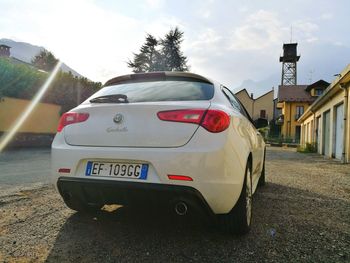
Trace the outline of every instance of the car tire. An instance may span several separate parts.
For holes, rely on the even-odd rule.
[[[258,183],[258,187],[260,187],[264,186],[266,182],[265,179],[265,164],[264,162],[263,167]]]
[[[219,215],[219,223],[225,232],[232,234],[243,235],[249,232],[251,224],[252,214],[252,182],[251,163],[252,162],[248,161],[245,173],[245,177],[242,190],[239,198],[236,204],[228,214]]]
[[[265,162],[266,150],[265,148],[264,155],[263,166],[262,170],[258,183],[258,187],[261,187],[265,185],[266,184],[265,173]]]

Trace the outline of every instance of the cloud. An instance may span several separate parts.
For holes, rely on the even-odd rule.
[[[231,40],[232,43],[231,48],[234,50],[261,50],[273,47],[291,39],[290,30],[290,25],[292,26],[292,41],[300,41],[313,42],[319,40],[315,33],[318,31],[319,27],[316,23],[306,20],[291,21],[289,25],[281,22],[282,20],[276,13],[259,9],[258,11],[250,15],[243,21],[242,25],[238,26],[233,32]]]
[[[329,20],[333,18],[333,14],[329,13],[323,13],[325,14],[321,14],[320,18],[323,20]]]
[[[75,70],[93,80],[104,81],[117,75],[131,72],[126,65],[127,59],[132,57],[133,52],[137,52],[147,32],[160,37],[171,28],[182,23],[175,17],[163,16],[153,20],[149,23],[145,23],[140,19],[131,17],[103,7],[96,2],[88,0],[81,0],[71,1],[67,0],[38,2],[37,0],[21,1],[15,0],[7,4],[7,10],[0,11],[0,31],[1,37],[12,38],[14,30],[16,34],[16,39],[45,47],[51,51],[58,57]],[[1,16],[2,12],[6,12],[6,16]],[[153,2],[155,6],[161,2]],[[17,30],[13,29],[15,23]]]
[[[295,3],[291,2],[287,10],[284,3],[276,0],[267,5],[258,0],[248,1],[227,1],[223,4],[212,0],[179,1],[173,2],[162,0],[135,1],[57,0],[44,1],[36,0],[1,0],[0,17],[0,37],[9,38],[43,46],[52,51],[71,67],[92,80],[104,81],[114,76],[131,72],[125,62],[132,57],[133,52],[138,52],[147,32],[161,38],[171,28],[178,26],[184,33],[183,51],[188,58],[192,71],[212,77],[230,86],[237,86],[245,79],[264,79],[272,74],[280,74],[279,56],[282,51],[282,44],[290,41],[290,27],[293,26],[293,41],[299,41],[298,51],[302,54],[299,70],[302,76],[302,65],[308,60],[315,61],[313,50],[317,45],[326,44],[319,48],[326,53],[339,48],[345,49],[343,57],[334,57],[324,66],[331,68],[341,60],[350,57],[345,52],[349,47],[349,37],[346,33],[348,3],[344,1],[344,5],[336,5],[329,3],[315,6],[307,1]],[[310,12],[312,6],[314,12]]]
[[[202,0],[200,5],[196,5],[196,12],[199,17],[204,19],[208,19],[212,16],[213,4],[215,4],[216,3],[212,0]]]
[[[294,22],[292,26],[293,30],[293,41],[299,41],[314,42],[318,40],[318,38],[315,33],[319,30],[319,26],[316,24],[312,22],[300,20],[295,22]]]
[[[231,48],[234,50],[260,50],[270,46],[276,43],[281,43],[284,33],[287,29],[281,25],[278,18],[276,14],[272,12],[263,10],[258,10],[258,11],[250,15],[244,20],[242,25],[236,28],[233,32],[231,41],[232,43]]]
[[[2,24],[2,30],[4,35],[11,33],[13,26],[11,23],[15,23],[20,26],[16,29],[17,37],[24,41],[42,45],[54,52],[55,55],[64,61],[73,68],[85,75],[94,80],[107,78],[110,76],[96,74],[99,68],[101,72],[107,68],[111,69],[115,68],[116,73],[121,70],[120,62],[126,60],[126,54],[131,53],[137,47],[136,43],[139,37],[135,37],[135,33],[139,33],[140,22],[132,18],[101,8],[91,1],[81,1],[83,0],[71,1],[67,0],[38,2],[33,0],[19,3],[14,2],[12,6],[16,6],[16,12],[9,12],[10,16],[8,23]]]
[[[225,64],[221,59],[222,55],[227,54],[227,47],[225,37],[218,33],[215,29],[211,28],[207,28],[197,32],[189,32],[188,36],[183,43],[183,50],[185,55],[189,58],[189,62],[192,72],[202,74],[206,74],[213,77],[221,75],[219,73],[221,65]]]
[[[176,27],[183,31],[186,27],[183,23],[182,21],[175,17],[171,16],[167,16],[163,15],[163,16],[158,17],[151,22],[144,26],[145,32],[149,33],[153,35],[158,38],[160,38],[164,36],[170,29],[174,29]]]
[[[147,0],[145,1],[148,8],[149,7],[150,7],[154,9],[159,9],[163,7],[164,5],[164,0]]]
[[[200,51],[204,50],[206,52],[211,51],[209,52],[220,53],[220,48],[221,46],[224,38],[216,31],[212,28],[208,28],[204,30],[192,37],[191,42],[185,43],[184,48],[186,49],[190,49],[195,52],[196,51]]]

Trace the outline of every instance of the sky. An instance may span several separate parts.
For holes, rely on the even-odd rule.
[[[301,56],[298,66],[298,84],[307,84],[322,78],[330,82],[350,61],[350,47],[349,20],[350,1],[346,0],[325,1],[297,0],[284,1],[280,0],[230,0],[180,0],[174,1],[158,0],[130,1],[114,0],[99,1],[87,0],[52,0],[48,1],[30,0],[0,0],[0,38],[7,38],[45,47],[76,71],[92,80],[104,82],[113,77],[131,72],[126,63],[141,46],[147,32],[159,38],[172,28],[179,27],[184,33],[183,52],[187,56],[191,71],[216,80],[232,89],[255,85],[253,91],[258,95],[280,85],[281,65],[279,61],[283,43],[298,42],[298,52]]]

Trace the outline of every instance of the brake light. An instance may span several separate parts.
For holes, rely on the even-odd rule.
[[[221,132],[225,130],[229,127],[230,121],[230,117],[225,111],[211,109],[207,110],[203,109],[187,109],[183,110],[162,111],[157,113],[157,115],[160,120],[178,122],[199,124],[204,128],[210,132],[215,133]]]
[[[192,178],[188,176],[178,175],[168,175],[168,178],[171,180],[176,180],[189,181],[193,181],[193,179]]]
[[[178,122],[191,123],[200,124],[201,121],[204,115],[206,110],[200,109],[187,109],[185,110],[178,110],[166,111],[158,112],[158,117],[160,120]]]
[[[226,112],[219,110],[208,110],[201,124],[201,126],[208,130],[209,131],[215,133],[221,132],[225,130],[229,127],[230,121],[230,117]]]
[[[57,130],[57,132],[61,132],[65,126],[71,125],[71,124],[83,122],[87,120],[89,116],[89,114],[87,113],[80,113],[72,112],[69,112],[65,113],[61,116]]]

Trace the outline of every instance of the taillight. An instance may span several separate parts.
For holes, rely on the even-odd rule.
[[[185,110],[178,110],[166,111],[158,112],[158,117],[160,120],[178,122],[191,123],[200,124],[204,114],[205,114],[206,110],[198,109],[187,109]]]
[[[201,126],[208,130],[209,131],[215,133],[221,132],[225,130],[229,127],[230,121],[230,117],[226,112],[219,110],[208,110],[201,124]]]
[[[80,113],[72,112],[69,112],[65,113],[61,116],[57,130],[57,132],[61,132],[62,130],[65,126],[86,121],[88,119],[89,115],[88,113]]]
[[[199,124],[200,125],[210,132],[216,133],[221,132],[225,130],[229,127],[230,121],[230,116],[226,112],[219,110],[209,109],[211,110],[199,109],[187,109],[183,110],[179,110],[163,111],[157,113],[159,120],[178,122]]]

